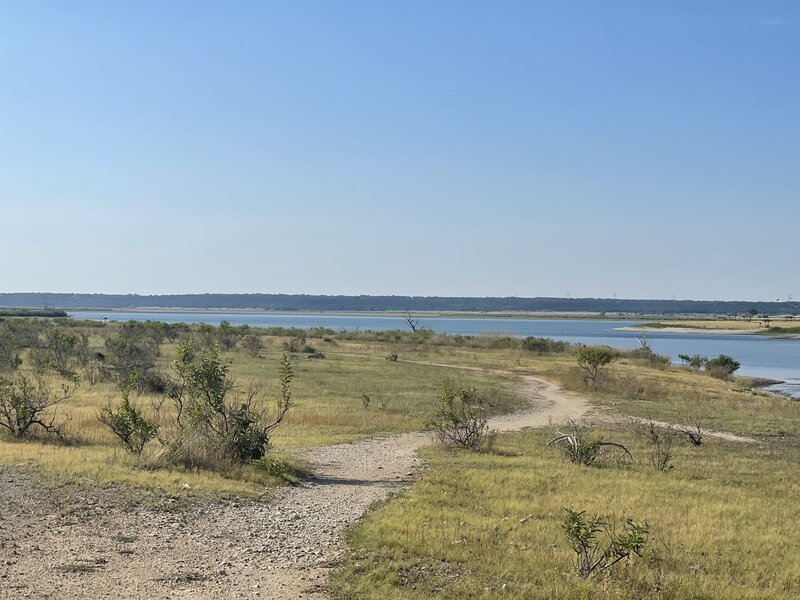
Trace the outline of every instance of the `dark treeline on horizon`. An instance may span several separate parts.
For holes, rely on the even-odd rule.
[[[582,298],[463,297],[294,295],[290,294],[186,294],[164,295],[43,293],[0,293],[0,306],[26,308],[75,309],[134,309],[138,308],[185,309],[249,309],[273,311],[452,311],[475,312],[589,312],[653,314],[743,314],[755,308],[759,314],[800,314],[800,302],[703,301],[697,300],[661,300]]]

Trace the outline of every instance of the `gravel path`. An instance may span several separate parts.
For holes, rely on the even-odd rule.
[[[45,487],[35,473],[0,468],[0,598],[101,599],[136,598],[237,598],[326,599],[326,580],[332,564],[344,548],[343,533],[374,502],[410,485],[419,466],[415,450],[431,441],[424,433],[410,433],[306,450],[302,454],[314,466],[316,476],[300,486],[276,489],[267,502],[250,500],[184,504],[179,500],[119,486],[68,485],[55,489]],[[590,409],[585,399],[563,393],[555,385],[531,376],[518,376],[529,407],[519,413],[493,419],[490,426],[502,432],[583,417]]]

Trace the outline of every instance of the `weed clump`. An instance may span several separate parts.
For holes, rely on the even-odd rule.
[[[610,441],[605,441],[601,438],[597,439],[589,439],[584,429],[576,421],[570,420],[572,433],[566,434],[557,431],[558,436],[550,440],[547,445],[560,444],[566,457],[571,463],[587,466],[593,465],[606,454],[607,449],[615,448],[622,451],[622,455],[632,460],[632,455],[624,445]]]

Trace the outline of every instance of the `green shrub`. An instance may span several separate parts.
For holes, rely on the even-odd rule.
[[[270,446],[270,434],[282,421],[290,405],[291,396],[290,385],[294,375],[289,358],[284,354],[281,364],[281,396],[278,401],[277,411],[270,417],[265,410],[257,410],[257,400],[260,390],[256,385],[240,391],[230,375],[229,363],[223,361],[216,346],[199,349],[190,341],[179,344],[174,367],[179,379],[171,384],[167,399],[173,404],[175,411],[175,430],[171,440],[165,440],[166,450],[162,458],[165,463],[224,470],[230,466],[262,458]]]
[[[571,346],[568,342],[539,337],[534,337],[530,336],[521,341],[521,345],[522,349],[540,354],[547,353],[559,353],[567,351]]]
[[[146,419],[138,409],[131,404],[129,399],[130,387],[125,385],[122,389],[123,401],[116,411],[109,406],[102,409],[97,417],[100,422],[108,427],[122,442],[126,450],[132,454],[141,455],[146,444],[157,435],[158,428],[157,424]]]
[[[594,387],[603,368],[613,360],[614,354],[610,348],[595,346],[584,346],[579,348],[576,354],[576,358],[578,365],[584,373],[584,377],[586,384]]]
[[[740,368],[740,363],[736,361],[731,357],[721,353],[718,357],[711,359],[707,359],[705,362],[705,370],[712,376],[720,378],[727,378]]]
[[[621,561],[630,559],[634,556],[641,557],[649,535],[649,527],[647,522],[638,522],[628,519],[620,532],[607,517],[599,515],[587,515],[585,511],[577,511],[571,508],[566,508],[567,516],[562,526],[576,555],[578,575],[585,578],[597,573],[601,573],[613,567]]]

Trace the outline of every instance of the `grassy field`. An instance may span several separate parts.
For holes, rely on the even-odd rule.
[[[411,491],[380,507],[349,533],[350,552],[333,579],[336,598],[392,599],[453,598],[565,599],[569,598],[628,599],[796,598],[800,593],[800,565],[787,526],[800,518],[796,497],[800,487],[796,466],[800,453],[798,446],[775,448],[710,440],[699,448],[683,446],[674,451],[675,470],[659,473],[650,466],[645,439],[623,431],[601,431],[596,434],[627,444],[635,458],[631,469],[582,467],[568,463],[557,449],[544,446],[552,434],[541,430],[502,435],[495,453],[456,452],[433,448],[423,451],[430,467]],[[561,527],[567,507],[607,515],[621,525],[628,518],[648,521],[651,533],[643,557],[587,581],[576,575],[575,556]]]
[[[744,333],[750,332],[778,334],[795,333],[800,332],[800,322],[793,319],[770,319],[768,328],[766,328],[764,320],[757,317],[751,321],[739,320],[674,320],[642,323],[638,326],[642,328],[659,329],[680,328],[710,330],[735,330]]]
[[[275,430],[272,442],[277,450],[350,441],[378,434],[388,434],[421,429],[431,414],[437,392],[449,378],[457,377],[460,384],[479,387],[494,399],[494,412],[512,412],[521,402],[515,392],[515,382],[499,376],[476,372],[456,373],[448,369],[385,359],[388,349],[383,346],[308,340],[325,353],[325,359],[309,360],[301,353],[294,361],[293,402],[284,422]],[[97,420],[100,408],[120,401],[120,391],[114,383],[103,382],[92,385],[84,381],[79,386],[75,395],[58,406],[58,412],[71,418],[65,429],[66,444],[43,438],[20,442],[0,435],[0,462],[7,464],[33,463],[42,466],[46,472],[60,479],[83,477],[102,482],[112,481],[154,487],[170,491],[182,491],[186,483],[196,492],[259,494],[265,481],[275,481],[260,471],[244,467],[222,476],[213,472],[141,468],[155,452],[147,447],[141,462],[126,453],[111,432]],[[223,358],[230,361],[235,379],[242,388],[253,383],[261,387],[260,397],[265,407],[274,404],[279,396],[279,363],[285,338],[265,336],[263,349],[257,358],[241,351],[223,353]],[[168,374],[175,352],[175,344],[164,344],[158,361],[160,370]],[[133,395],[133,403],[147,412],[158,395]],[[102,348],[103,337],[94,335],[91,342],[94,347]],[[370,398],[368,407],[364,406],[364,393]]]
[[[629,415],[678,423],[694,423],[699,420],[707,427],[749,435],[776,437],[800,434],[800,402],[764,393],[750,387],[750,380],[743,378],[724,380],[676,366],[654,367],[646,361],[622,355],[609,365],[596,388],[588,388],[571,352],[544,355],[513,349],[481,349],[428,346],[400,353],[408,359],[531,373],[561,384],[565,389],[588,395],[607,415]]]
[[[499,436],[493,452],[473,453],[426,447],[421,453],[429,467],[412,489],[373,511],[349,535],[350,550],[332,581],[339,598],[610,598],[794,598],[800,596],[800,563],[786,528],[800,517],[796,496],[800,489],[796,466],[800,456],[800,402],[762,394],[745,379],[726,380],[641,357],[634,352],[620,352],[590,388],[576,364],[574,349],[542,354],[525,349],[519,340],[500,336],[476,338],[392,333],[350,333],[309,338],[307,342],[325,356],[309,360],[303,352],[294,357],[293,403],[285,421],[274,433],[270,460],[292,464],[291,449],[420,429],[431,415],[437,393],[448,379],[480,388],[494,400],[494,412],[509,412],[521,406],[513,373],[532,374],[561,384],[566,390],[588,396],[597,410],[596,434],[624,443],[634,454],[632,467],[580,467],[567,463],[559,450],[545,445],[553,431],[527,431]],[[147,467],[157,448],[146,448],[142,461],[132,458],[97,420],[98,410],[121,397],[115,384],[82,382],[74,396],[58,408],[72,419],[65,429],[67,443],[38,438],[20,443],[0,435],[0,463],[21,466],[38,465],[54,480],[112,481],[184,495],[227,494],[256,495],[281,479],[249,464],[221,475],[210,471]],[[607,515],[621,524],[628,518],[647,521],[652,533],[643,558],[587,581],[576,574],[573,553],[561,528],[566,507]],[[627,415],[708,427],[757,437],[756,444],[739,444],[709,439],[700,448],[681,444],[674,451],[675,470],[657,473],[650,465],[647,441],[629,430]],[[239,386],[258,384],[266,407],[279,398],[279,362],[287,336],[260,333],[263,347],[256,357],[241,350],[223,353]],[[101,350],[114,327],[85,329],[92,350]],[[164,343],[156,367],[168,374],[177,349],[174,343]],[[133,402],[146,411],[157,394],[134,395]],[[30,358],[23,354],[23,372]],[[385,359],[393,351],[398,360]]]

